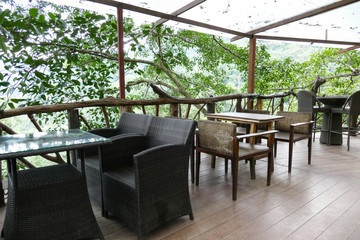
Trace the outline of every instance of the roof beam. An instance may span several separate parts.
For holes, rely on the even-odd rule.
[[[299,38],[284,37],[276,36],[257,35],[254,35],[254,39],[255,38],[259,39],[272,40],[291,41],[302,42],[319,43],[330,44],[349,45],[360,46],[360,42],[350,42],[342,41],[324,40],[317,39]]]
[[[200,4],[206,1],[207,0],[195,0],[177,10],[172,13],[170,15],[177,16],[183,13]],[[155,26],[157,26],[164,23],[165,22],[169,20],[167,19],[161,18],[163,19],[160,19],[155,22]]]
[[[124,9],[132,11],[149,15],[167,19],[183,23],[201,27],[217,31],[241,36],[250,38],[251,36],[252,35],[248,34],[237,31],[208,24],[183,18],[168,14],[136,6],[112,0],[86,0],[89,1],[94,2],[106,5]]]
[[[360,48],[360,44],[359,46],[354,46],[344,49],[343,49],[339,51],[338,50],[338,54],[353,50],[358,49],[356,48]]]
[[[268,25],[257,29],[255,29],[246,33],[251,35],[266,31],[280,26],[300,20],[306,18],[318,15],[337,8],[342,7],[355,2],[357,2],[360,0],[342,0],[316,9],[297,15]],[[244,36],[236,36],[230,39],[231,42],[241,39]]]

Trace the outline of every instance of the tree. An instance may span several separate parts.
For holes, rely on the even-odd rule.
[[[64,103],[83,100],[118,97],[117,19],[111,15],[103,15],[93,12],[56,5],[40,1],[25,2],[10,0],[1,0],[0,15],[0,48],[2,52],[0,60],[3,65],[0,74],[1,79],[0,90],[5,96],[0,97],[3,101],[2,108],[9,107]],[[155,84],[174,97],[196,98],[221,95],[238,92],[246,92],[246,86],[248,66],[248,47],[240,47],[235,44],[229,43],[218,37],[186,30],[177,30],[169,27],[145,25],[136,26],[132,19],[124,18],[125,67],[127,82],[127,99],[156,98],[155,94],[149,90],[149,83]],[[324,56],[320,54],[307,63],[299,63],[289,58],[282,60],[272,59],[265,46],[258,43],[256,62],[256,81],[255,92],[262,94],[266,94],[283,89],[310,87],[316,76],[324,73],[329,74],[325,69],[332,64],[316,62]],[[98,109],[92,109],[87,112],[92,124],[104,122]],[[119,109],[112,108],[111,122],[115,123]],[[61,122],[66,118],[61,115],[50,119]],[[345,67],[340,65],[334,71],[341,71]],[[43,116],[38,117],[45,122],[50,118]],[[229,78],[229,73],[236,76],[235,80]]]

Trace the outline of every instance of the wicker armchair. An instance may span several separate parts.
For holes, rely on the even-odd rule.
[[[331,133],[344,134],[348,135],[347,136],[347,151],[351,150],[350,149],[350,136],[354,135],[354,136],[359,134],[359,125],[357,122],[358,117],[360,114],[360,91],[357,91],[350,95],[347,99],[342,108],[333,108],[331,109],[330,118],[329,123],[330,121],[330,125],[329,129],[332,129],[331,122],[332,124],[332,114],[344,114],[348,116],[347,121],[347,127],[344,128],[346,129],[342,129],[339,131],[331,131]],[[330,133],[328,136],[329,140],[327,141],[330,142]],[[354,121],[354,123],[351,122]]]
[[[274,147],[274,155],[276,158],[277,152],[277,141],[289,142],[288,172],[291,172],[292,165],[293,147],[294,143],[298,141],[304,140],[308,139],[308,164],[311,164],[311,156],[312,140],[311,142],[312,136],[312,128],[314,121],[312,121],[312,114],[308,112],[292,112],[278,111],[277,115],[286,117],[275,123],[275,129],[280,131],[275,134]]]
[[[188,185],[189,154],[196,123],[190,120],[153,117],[148,132],[145,136],[119,136],[112,144],[102,148],[107,151],[112,149],[112,155],[103,155],[102,167],[103,175],[104,204],[106,216],[110,213],[117,217],[131,229],[136,232],[139,238],[144,234],[170,220],[186,215],[193,219],[193,215],[190,201]]]
[[[331,109],[322,105],[320,101],[316,98],[315,94],[311,91],[305,90],[300,90],[297,95],[298,97],[298,112],[307,112],[311,113],[312,118],[311,118],[313,122],[314,120],[313,129],[313,141],[315,140],[315,136],[316,132],[323,130],[323,131],[327,131],[327,129],[322,129],[322,125],[318,125],[318,121],[320,120],[321,115],[318,114],[321,113],[329,113]],[[329,128],[329,123],[324,124]]]
[[[96,220],[92,210],[86,187],[85,178],[83,174],[70,164],[62,164],[53,166],[18,171],[17,176],[13,176],[14,171],[10,171],[8,199],[5,220],[2,233],[6,239],[22,240],[25,239],[31,240],[66,239],[104,239]],[[17,166],[14,165],[12,169]]]
[[[237,197],[238,161],[243,160],[250,159],[251,176],[255,179],[255,160],[259,157],[267,156],[268,160],[267,185],[270,185],[271,181],[271,175],[273,168],[273,143],[274,135],[277,131],[274,130],[257,133],[241,135],[237,135],[236,130],[236,124],[214,121],[200,120],[198,123],[198,130],[196,133],[196,185],[199,185],[200,162],[201,152],[231,160],[233,185],[232,194],[232,199],[236,201]],[[263,146],[247,143],[243,143],[241,140],[245,138],[260,136],[263,135],[268,135],[268,146]]]
[[[137,114],[124,112],[122,113],[118,124],[115,129],[107,128],[90,130],[89,132],[114,140],[116,140],[119,135],[131,135],[138,134],[143,135],[147,132],[152,116],[148,115]],[[85,152],[85,167],[86,177],[89,194],[91,200],[97,204],[102,207],[103,213],[104,214],[102,194],[101,183],[101,175],[99,159],[100,159],[97,148],[87,148]],[[110,153],[106,151],[102,151],[102,155],[109,155],[114,149],[109,149]],[[80,162],[78,161],[78,167]]]

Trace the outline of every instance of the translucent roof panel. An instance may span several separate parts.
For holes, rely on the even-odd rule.
[[[90,1],[82,0],[50,0],[60,4],[74,5],[78,1],[78,7],[91,9],[116,14],[116,8],[105,5],[106,3],[120,2],[134,6],[167,14],[171,14],[185,6],[196,1],[196,6],[178,15],[178,17],[242,33],[247,33],[288,19],[335,3],[344,2],[348,2],[351,0],[345,0],[341,1],[335,0],[260,0],[253,1],[243,0],[134,0],[94,0]],[[331,40],[353,42],[360,42],[360,0],[339,8],[331,10],[321,14],[289,23],[285,25],[260,32],[254,34],[265,36],[317,39],[322,40]],[[183,23],[175,21],[168,21],[164,24],[176,27],[223,36],[231,39],[237,35],[219,31],[208,29],[187,23]],[[128,10],[124,10],[123,16],[132,18],[138,24],[156,22],[160,18],[153,16]],[[91,1],[104,2],[104,4],[94,3]]]

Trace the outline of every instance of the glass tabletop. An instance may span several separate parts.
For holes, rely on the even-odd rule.
[[[41,132],[29,134],[24,134],[6,135],[0,137],[0,160],[5,159],[35,155],[76,149],[98,145],[105,144],[111,142],[109,139],[87,132],[77,129],[73,129],[71,130],[63,131]]]

